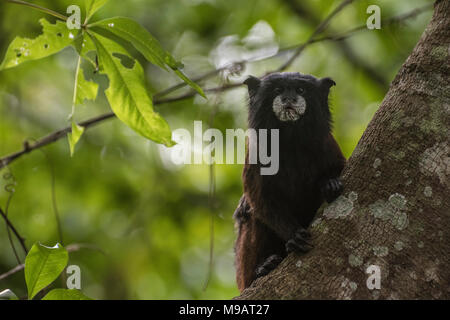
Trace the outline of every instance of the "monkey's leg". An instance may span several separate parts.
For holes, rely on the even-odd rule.
[[[235,246],[236,258],[236,274],[239,291],[241,291],[248,287],[257,277],[269,272],[279,263],[286,254],[283,240],[278,237],[274,232],[257,219],[251,217],[246,221],[239,224],[239,235]],[[282,259],[275,259],[271,260],[271,265],[263,263],[274,254]],[[263,265],[264,269],[259,270]]]

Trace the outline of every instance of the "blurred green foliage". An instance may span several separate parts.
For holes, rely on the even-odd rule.
[[[52,169],[55,174],[57,208],[61,217],[64,244],[85,243],[101,248],[102,252],[85,248],[70,254],[69,263],[81,266],[83,293],[95,299],[228,299],[238,294],[234,279],[233,252],[234,232],[232,214],[242,192],[241,177],[242,165],[217,165],[216,170],[216,195],[213,211],[208,203],[209,169],[206,165],[174,166],[167,161],[167,155],[160,146],[141,137],[117,120],[110,120],[86,132],[77,146],[74,158],[70,157],[67,139],[27,155],[10,165],[16,184],[8,215],[30,247],[36,241],[52,246],[59,241],[52,203]],[[283,0],[256,1],[218,0],[132,0],[124,1],[111,0],[96,15],[97,19],[120,15],[134,18],[147,28],[169,52],[184,63],[187,75],[194,78],[230,59],[268,53],[260,48],[281,48],[297,44],[307,39],[315,26],[306,19],[300,19]],[[66,49],[57,55],[0,72],[0,156],[19,150],[26,139],[38,138],[68,125],[67,118],[70,112],[76,56],[72,49]],[[334,42],[322,42],[310,46],[288,70],[321,76],[331,76],[338,84],[332,91],[331,102],[334,117],[334,133],[346,156],[350,156],[361,135],[387,91],[345,57]],[[391,81],[421,35],[431,15],[430,11],[401,24],[356,34],[346,41],[357,56],[384,75],[387,83]],[[210,121],[213,103],[217,108],[213,126],[221,130],[246,127],[246,91],[241,88],[204,99],[198,98],[157,106],[156,110],[167,119],[172,129],[186,128],[192,132],[194,120]],[[2,2],[0,6],[0,58],[4,57],[8,44],[17,36],[35,37],[42,32],[38,21],[44,14],[27,8]],[[332,30],[343,31],[364,24],[367,18],[366,9],[369,4],[379,4],[383,19],[429,3],[424,0],[381,1],[357,1],[338,15],[331,24]],[[105,76],[93,73],[92,67],[85,65],[86,75],[100,83],[99,98],[76,109],[77,122],[110,110],[103,92],[108,85]],[[136,55],[146,70],[149,91],[153,93],[179,82],[178,78],[148,64],[143,57]],[[241,81],[248,74],[259,76],[279,66],[288,56],[282,55],[276,58],[249,64],[240,76],[228,75],[232,81]],[[8,241],[4,221],[0,221],[0,274],[12,269],[17,263]],[[27,296],[23,271],[0,281],[0,291],[9,287],[19,296]],[[304,3],[322,20],[340,1],[309,0]],[[210,216],[214,217],[214,259],[211,279],[206,290],[201,290],[208,274]],[[75,0],[42,0],[35,3],[63,13],[70,4],[83,4]],[[0,205],[3,209],[9,194],[3,188],[11,181],[0,178]],[[224,83],[224,79],[216,78],[201,84],[205,88]],[[259,33],[264,35],[259,49],[250,39]],[[1,175],[9,171],[3,168]]]

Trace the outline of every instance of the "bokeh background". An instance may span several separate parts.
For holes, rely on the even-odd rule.
[[[171,163],[166,149],[139,136],[115,118],[85,132],[71,159],[67,138],[27,155],[0,172],[0,206],[4,208],[8,195],[3,186],[11,182],[2,176],[10,171],[14,176],[16,184],[8,215],[30,247],[36,241],[52,246],[59,240],[52,198],[52,171],[55,184],[54,190],[62,227],[64,244],[82,243],[90,246],[70,254],[70,263],[82,267],[82,292],[95,299],[228,299],[239,294],[235,282],[233,247],[235,236],[232,215],[242,191],[241,176],[242,165],[216,165],[215,170],[216,194],[212,202],[209,196],[210,168],[206,165],[177,166]],[[178,59],[184,63],[186,73],[192,78],[231,62],[268,56],[282,49],[305,41],[317,25],[340,1],[318,0],[129,0],[125,1],[111,0],[93,19],[115,16],[127,16],[138,20]],[[415,18],[377,30],[358,32],[344,42],[322,42],[309,46],[289,69],[321,77],[330,76],[337,82],[330,99],[334,118],[334,133],[346,156],[350,156],[364,130],[386,93],[390,82],[418,40],[431,16],[431,9]],[[71,47],[56,55],[0,72],[0,156],[19,150],[26,139],[35,139],[66,126],[71,107],[76,54]],[[155,108],[168,120],[172,129],[185,128],[193,132],[193,120],[199,120],[223,131],[227,128],[246,128],[246,90],[242,87],[216,95],[209,95],[209,100],[198,97],[174,103],[160,105]],[[0,7],[0,56],[2,60],[10,42],[17,36],[35,37],[40,34],[39,18],[43,17],[52,22],[54,18],[33,10],[1,1]],[[406,12],[431,2],[423,0],[373,1],[355,1],[338,15],[327,30],[328,34],[338,33],[366,23],[366,8],[371,4],[380,5],[383,19]],[[251,63],[239,74],[224,73],[201,84],[203,88],[242,81],[249,74],[260,76],[282,64],[290,55],[284,54],[275,58]],[[87,67],[86,76],[100,83],[98,100],[76,108],[76,120],[80,121],[110,111],[103,92],[108,86],[107,78],[95,74]],[[176,77],[149,64],[134,51],[146,70],[149,91],[153,93],[177,83]],[[0,274],[12,269],[17,263],[7,238],[4,220],[0,224]],[[0,291],[9,288],[21,297],[27,295],[23,271],[0,282]],[[84,5],[83,1],[43,0],[33,2],[63,13],[70,4]],[[209,285],[203,288],[208,275],[211,226],[211,218],[214,223],[214,256]],[[173,95],[183,94],[184,88]]]

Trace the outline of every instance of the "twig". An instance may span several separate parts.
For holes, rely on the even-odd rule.
[[[69,253],[72,252],[76,252],[81,250],[82,249],[91,249],[89,250],[97,251],[104,255],[106,255],[106,254],[102,249],[95,245],[86,243],[75,243],[67,246],[66,248]],[[25,268],[25,264],[19,264],[12,269],[2,274],[0,274],[0,281],[24,269]]]
[[[51,182],[51,191],[52,205],[55,218],[56,222],[59,239],[58,239],[60,244],[64,245],[63,236],[62,226],[56,199],[56,181],[55,170],[50,157],[47,152],[42,149],[38,149],[42,152],[46,160],[50,170]],[[29,140],[33,140],[35,139],[31,139]]]
[[[66,136],[67,133],[71,132],[71,126],[61,129],[50,134],[38,140],[35,144],[30,144],[26,143],[21,151],[16,152],[5,157],[0,159],[0,169],[1,169],[16,159],[20,157],[25,154],[54,142]],[[114,113],[110,112],[87,120],[80,123],[79,125],[85,127],[83,128],[88,128],[102,122],[115,116]]]
[[[343,39],[339,39],[343,41],[335,41],[337,47],[345,58],[356,68],[361,70],[376,84],[383,90],[388,90],[389,82],[383,74],[375,67],[368,63],[354,51],[354,49]],[[318,25],[320,22],[320,18],[315,11],[310,8],[305,2],[296,0],[283,0],[286,5],[290,7],[292,11],[298,15],[300,19],[307,22],[312,25]],[[336,31],[329,27],[327,34],[336,34]],[[316,38],[311,42],[316,42]]]
[[[6,180],[12,179],[12,182],[6,184],[4,188],[4,189],[8,194],[8,195],[5,206],[4,215],[7,219],[8,217],[9,209],[11,201],[15,192],[15,188],[14,187],[16,183],[16,182],[15,178],[10,169],[9,167],[9,172],[5,173],[2,177]],[[8,224],[6,224],[7,235],[11,248],[12,249],[18,263],[20,264],[21,262],[19,256],[15,247],[14,241],[11,234],[11,230]]]
[[[20,5],[22,5],[30,7],[40,11],[54,16],[62,20],[66,21],[68,18],[65,16],[57,12],[47,8],[34,4],[23,1],[17,0],[5,0],[8,2]]]
[[[36,142],[32,144],[28,143],[25,143],[24,148],[20,151],[11,154],[4,157],[0,159],[0,169],[1,169],[18,158],[24,155],[42,147],[52,143],[66,136],[66,134],[71,132],[72,129],[70,125],[64,128],[54,132],[40,139],[36,140]],[[83,127],[87,129],[100,123],[108,119],[115,117],[115,113],[109,112],[111,113],[106,113],[79,123],[78,125]],[[188,99],[194,97],[196,94],[196,92],[190,92],[176,97],[158,100],[153,101],[155,105],[174,102]],[[217,92],[224,91],[241,86],[243,84],[237,83],[239,84],[229,84],[224,86],[203,90],[206,92]]]
[[[26,255],[28,252],[28,251],[25,244],[25,238],[24,238],[19,234],[17,230],[8,218],[1,208],[0,209],[0,214],[3,218],[7,224],[8,226],[13,232],[20,243]]]
[[[20,264],[15,267],[7,272],[0,275],[0,281],[20,271],[24,269],[24,264]]]
[[[352,3],[352,2],[356,0],[345,0],[331,12],[317,27],[312,34],[304,44],[300,45],[292,56],[282,65],[277,69],[277,72],[280,72],[288,68],[302,52],[315,38],[319,34],[323,32],[328,25],[332,18],[348,5]]]
[[[421,7],[416,8],[410,11],[400,15],[380,20],[382,26],[395,24],[417,16],[433,8],[433,3],[429,3]],[[355,33],[361,31],[368,30],[366,24],[362,24],[358,26],[339,34],[329,35],[318,37],[312,41],[312,43],[326,41],[340,41],[345,39],[351,36]]]
[[[52,143],[64,137],[67,133],[71,132],[71,127],[66,127],[50,134],[38,140],[35,144],[26,146],[21,150],[0,158],[0,169],[1,169],[21,156],[34,150]],[[297,54],[294,59],[299,56],[306,46],[323,41],[338,41],[346,38],[359,31],[367,30],[366,25],[361,25],[346,32],[336,35],[329,35],[312,39],[306,42],[309,44],[303,43],[285,48],[273,55],[259,60],[260,61],[270,59],[284,52],[298,48],[301,51]],[[384,25],[392,24],[400,22],[416,16],[432,8],[432,4],[414,9],[406,13],[384,20]],[[78,124],[86,129],[96,125],[108,119],[115,117],[115,113],[109,112],[87,120]],[[180,101],[194,97],[197,94],[194,92],[190,92],[173,98],[161,99],[155,99],[154,104],[156,105]],[[242,83],[237,83],[204,90],[207,92],[221,92],[239,87]],[[153,95],[156,98],[165,95],[185,86],[183,82]],[[197,78],[200,81],[217,74],[228,68],[226,67],[211,71]],[[250,61],[246,60],[237,63],[244,65]]]
[[[242,69],[244,64],[245,65],[248,61],[249,60],[242,60],[244,61],[234,62],[228,65],[208,72],[196,78],[191,79],[197,83],[206,80],[219,74],[219,73],[227,70]],[[184,81],[180,83],[159,92],[155,93],[153,97],[157,99],[179,89],[183,88],[187,85]]]

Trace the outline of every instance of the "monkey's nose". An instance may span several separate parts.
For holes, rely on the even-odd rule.
[[[285,96],[283,97],[282,98],[282,102],[285,104],[289,103],[293,104],[297,102],[297,97],[289,96]]]

